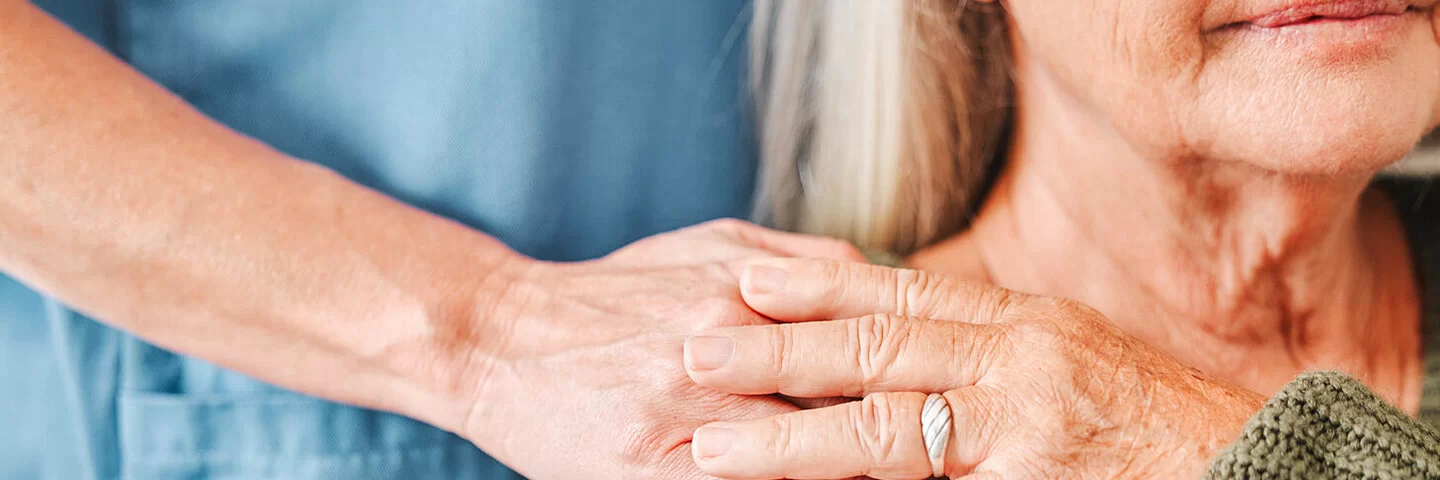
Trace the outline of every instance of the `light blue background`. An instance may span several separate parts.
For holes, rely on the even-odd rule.
[[[752,145],[742,93],[747,5],[741,0],[40,0],[36,2],[221,122],[298,157],[325,165],[363,184],[496,236],[525,254],[555,261],[593,258],[646,235],[725,216],[746,214],[754,172]],[[85,318],[0,276],[0,478],[79,479],[342,478],[346,479],[509,478],[513,475],[461,439],[405,418],[342,406],[281,390],[197,360],[176,356]]]

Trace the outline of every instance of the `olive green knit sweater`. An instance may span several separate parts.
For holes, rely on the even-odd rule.
[[[1410,417],[1383,400],[1353,378],[1335,372],[1315,372],[1303,374],[1285,386],[1247,424],[1240,438],[1212,462],[1206,478],[1305,479],[1345,478],[1366,479],[1440,478],[1440,386],[1440,192],[1431,192],[1432,180],[1396,179],[1376,183],[1389,193],[1405,223],[1421,291],[1423,336],[1424,377],[1419,419]]]
[[[1314,372],[1301,375],[1291,382],[1249,421],[1241,437],[1212,462],[1206,478],[1303,479],[1352,478],[1372,479],[1440,478],[1440,432],[1427,423],[1410,417],[1376,396],[1362,384],[1350,377],[1335,372]]]

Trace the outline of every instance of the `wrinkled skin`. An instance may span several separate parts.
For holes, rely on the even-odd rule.
[[[742,303],[737,286],[737,262],[752,258],[792,254],[819,255],[854,261],[863,257],[844,242],[775,232],[738,221],[722,220],[642,240],[601,259],[574,264],[537,263],[522,265],[495,281],[508,284],[501,303],[482,307],[489,318],[508,319],[503,330],[470,333],[462,315],[454,343],[445,349],[468,361],[453,376],[459,396],[474,409],[460,434],[530,478],[576,478],[693,479],[714,478],[700,473],[688,455],[692,430],[706,422],[722,419],[754,418],[798,409],[780,398],[731,395],[697,386],[686,377],[681,361],[682,343],[690,333],[712,327],[771,323]]]
[[[1023,294],[943,275],[881,267],[809,260],[761,261],[788,272],[783,288],[764,292],[747,279],[745,298],[757,311],[788,324],[722,328],[703,332],[687,344],[687,371],[698,384],[729,393],[759,395],[778,393],[800,397],[864,397],[858,401],[755,420],[712,423],[696,432],[693,451],[698,464],[709,474],[736,479],[872,477],[882,479],[928,479],[931,467],[921,440],[919,416],[927,392],[943,392],[956,418],[946,455],[946,474],[955,478],[1187,478],[1196,476],[1263,403],[1263,397],[1219,382],[1171,359],[1118,330],[1099,312],[1072,301]],[[716,337],[731,339],[733,354],[722,366],[706,365],[698,341]]]

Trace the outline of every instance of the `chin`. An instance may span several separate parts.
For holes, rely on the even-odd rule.
[[[1381,45],[1376,43],[1327,45],[1302,45],[1291,49],[1265,50],[1250,49],[1273,39],[1236,39],[1230,54],[1216,56],[1202,81],[1208,83],[1197,120],[1208,157],[1248,163],[1280,173],[1338,175],[1371,174],[1402,159],[1437,122],[1436,107],[1440,100],[1440,48],[1427,21],[1423,26],[1417,23]]]
[[[1239,115],[1232,131],[1220,134],[1226,139],[1215,142],[1215,149],[1208,156],[1215,159],[1247,163],[1278,173],[1302,175],[1331,175],[1344,176],[1374,173],[1400,160],[1410,152],[1428,130],[1431,115],[1428,110],[1415,110],[1413,105],[1383,103],[1360,106],[1342,105],[1349,108],[1332,108],[1321,111],[1295,112],[1287,122],[1266,122],[1261,118],[1249,118]]]

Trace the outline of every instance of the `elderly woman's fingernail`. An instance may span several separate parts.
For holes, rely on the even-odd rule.
[[[756,295],[772,293],[781,291],[785,287],[787,273],[784,269],[773,266],[758,264],[751,264],[746,268],[741,287],[745,293]]]
[[[732,338],[724,336],[711,336],[707,335],[692,337],[686,341],[685,352],[691,368],[695,370],[714,370],[727,366],[734,354],[735,344]]]
[[[706,427],[699,428],[695,433],[692,443],[692,449],[697,458],[711,458],[723,455],[729,451],[734,441],[736,434],[732,429],[721,427]]]

